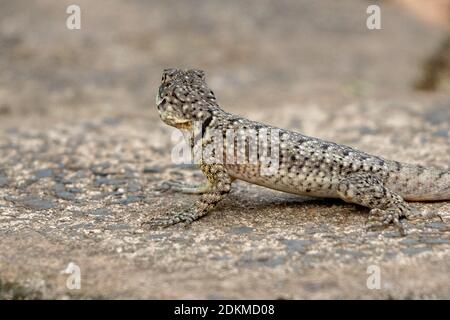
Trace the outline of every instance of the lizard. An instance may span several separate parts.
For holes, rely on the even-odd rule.
[[[224,144],[224,150],[217,151],[215,155],[225,155],[222,159],[202,153],[198,163],[208,182],[198,185],[191,185],[175,181],[165,181],[167,189],[190,194],[200,194],[199,198],[192,207],[166,216],[155,218],[145,222],[154,227],[165,227],[181,223],[187,225],[209,213],[230,192],[232,182],[237,179],[265,187],[298,195],[328,198],[339,198],[347,202],[370,208],[367,230],[381,229],[394,224],[402,236],[406,234],[402,219],[424,219],[438,217],[443,221],[441,216],[435,213],[419,212],[406,201],[441,201],[450,200],[450,171],[436,168],[403,163],[368,154],[352,147],[322,140],[246,119],[225,111],[219,106],[214,93],[207,85],[204,71],[196,69],[182,69],[170,68],[163,71],[161,83],[156,96],[156,103],[159,115],[163,122],[182,131],[190,147],[194,149],[194,124],[201,123],[201,132],[197,134],[197,142],[203,147],[208,147],[217,142],[214,137],[226,137],[228,131],[241,132],[245,130],[255,130],[258,138],[264,140],[267,136],[261,133],[270,130],[278,133],[275,140],[276,144],[268,148],[276,161],[276,170],[263,173],[261,169],[275,163],[260,161],[254,162],[244,161],[238,162],[233,156],[239,151],[249,160],[251,147],[259,144],[249,142],[242,147]],[[261,149],[256,148],[257,157],[267,159],[261,153]]]

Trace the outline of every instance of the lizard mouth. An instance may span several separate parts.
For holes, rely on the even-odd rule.
[[[190,129],[191,127],[191,122],[190,120],[177,118],[177,117],[166,111],[160,111],[160,116],[163,121],[167,124],[174,127],[181,129]]]
[[[161,98],[159,94],[160,93],[157,93],[155,101],[157,107],[160,114],[160,118],[167,124],[174,127],[181,129],[190,129],[192,126],[191,121],[186,119],[181,119],[179,118],[175,115],[174,114],[172,110],[166,110],[163,107],[165,103],[165,98]]]

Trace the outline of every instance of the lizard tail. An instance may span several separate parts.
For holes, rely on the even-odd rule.
[[[390,164],[393,173],[388,177],[388,187],[395,191],[406,200],[413,201],[435,201],[450,200],[450,171],[441,170],[437,168],[406,164],[393,161]]]

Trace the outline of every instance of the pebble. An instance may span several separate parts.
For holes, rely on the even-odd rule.
[[[39,179],[42,178],[51,177],[53,174],[53,170],[51,169],[42,169],[35,172],[35,177]]]
[[[31,196],[20,200],[18,201],[21,203],[26,207],[30,209],[37,210],[46,210],[50,209],[55,208],[55,206],[52,201],[47,200],[32,196]]]

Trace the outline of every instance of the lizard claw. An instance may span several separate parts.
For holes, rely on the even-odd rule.
[[[422,220],[426,219],[439,218],[443,224],[445,222],[442,216],[438,213],[434,211],[429,212],[431,211],[422,212],[418,210],[413,211],[415,212],[411,212],[405,216],[409,220]]]
[[[165,192],[174,190],[172,189],[173,185],[174,185],[178,182],[171,180],[167,180],[169,181],[164,181],[156,186],[155,189],[157,191]]]
[[[405,217],[401,211],[394,208],[384,210],[378,209],[372,209],[370,212],[370,220],[366,226],[366,230],[371,231],[375,229],[380,229],[385,228],[392,224],[396,227],[399,232],[401,236],[405,236],[407,234],[401,219]]]
[[[366,227],[368,231],[370,230],[384,228],[392,224],[396,227],[402,236],[404,236],[407,234],[404,227],[403,223],[400,221],[403,219],[412,220],[425,219],[429,219],[438,217],[444,223],[443,217],[439,214],[435,212],[421,212],[417,210],[411,210],[403,211],[397,208],[389,208],[385,210],[377,209],[372,209],[370,212],[370,220]]]
[[[180,213],[172,214],[166,217],[162,217],[154,218],[148,221],[144,221],[141,225],[148,225],[152,228],[157,227],[162,227],[164,228],[181,223],[186,227],[188,227],[195,219],[195,213],[187,212],[184,212]]]
[[[202,194],[208,192],[211,188],[212,187],[207,184],[202,184],[196,185],[192,184],[188,184],[174,180],[167,180],[158,185],[156,188],[157,191],[167,192],[168,191],[175,192],[179,192],[187,194]]]

